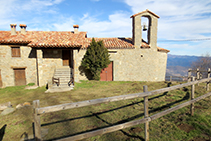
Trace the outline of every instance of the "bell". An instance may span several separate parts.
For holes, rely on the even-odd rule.
[[[146,31],[147,30],[147,26],[145,25],[143,25],[143,31]]]

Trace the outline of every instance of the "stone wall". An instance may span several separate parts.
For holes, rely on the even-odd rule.
[[[25,70],[26,84],[31,83],[33,83],[37,84],[37,74],[36,57],[36,53],[37,55],[38,68],[39,80],[39,86],[45,86],[49,80],[51,81],[54,74],[55,68],[62,67],[62,50],[58,50],[52,49],[51,50],[47,49],[40,49],[36,50],[26,46],[20,46],[21,53],[21,57],[12,57],[11,54],[11,47],[7,45],[0,45],[0,66],[2,79],[2,83],[3,87],[10,86],[14,86],[15,84],[14,72],[13,68],[25,68]]]
[[[26,83],[36,83],[36,64],[35,51],[30,48],[31,47],[20,46],[21,56],[22,57],[12,57],[11,52],[11,47],[6,45],[0,45],[0,66],[2,79],[3,87],[10,86],[14,86],[15,84],[14,76],[14,72],[13,68],[25,68],[25,71]]]
[[[37,84],[37,77],[36,56],[37,53],[38,70],[39,78],[39,86],[46,86],[47,82],[51,80],[54,74],[55,68],[64,67],[62,63],[62,50],[58,50],[52,49],[53,50],[41,49],[35,50],[30,47],[22,46],[20,47],[21,53],[21,57],[11,57],[11,47],[6,45],[0,45],[0,66],[2,79],[2,83],[3,87],[10,86],[15,86],[14,76],[14,72],[13,68],[25,68],[26,83],[33,83]],[[154,51],[150,49],[134,48],[136,49],[117,49],[111,50],[110,55],[110,60],[113,61],[113,80],[116,81],[164,81],[165,77],[166,69],[167,53],[163,52]],[[80,80],[87,80],[85,74],[80,72],[79,68],[81,64],[81,61],[86,51],[87,50],[74,50],[73,54],[74,56],[74,67],[75,81],[77,82]]]
[[[166,68],[167,58],[167,53],[163,52],[154,51],[150,49],[145,49],[138,48],[134,49],[116,49],[112,51],[112,49],[109,49],[114,53],[110,53],[110,60],[113,61],[113,80],[116,81],[164,81],[165,79]],[[75,65],[75,81],[77,82],[80,80],[85,80],[87,79],[84,73],[81,74],[80,70],[78,69],[81,63],[81,61],[86,51],[87,50],[74,51]]]
[[[39,85],[41,86],[45,86],[49,80],[50,81],[51,81],[54,74],[55,69],[61,67],[62,67],[62,50],[50,49],[42,49],[38,50],[37,49],[38,63],[39,81]]]
[[[142,43],[142,26],[141,17],[145,17],[148,18],[149,24],[147,25],[148,27],[148,37],[150,48],[151,50],[156,51],[157,51],[157,33],[158,21],[158,17],[155,16],[147,12],[145,12],[143,13],[138,15],[134,17],[133,18],[133,25],[132,23],[133,27],[133,42],[136,48],[140,48]]]

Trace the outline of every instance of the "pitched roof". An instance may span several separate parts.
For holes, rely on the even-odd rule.
[[[95,41],[98,41],[102,40],[103,42],[105,47],[109,49],[122,49],[135,48],[134,44],[133,46],[131,39],[130,41],[130,38],[95,38],[94,37]],[[92,40],[92,38],[88,38],[87,37],[88,41],[85,47],[83,48],[87,48],[90,44]]]
[[[27,31],[27,33],[26,34],[22,34],[19,32],[17,32],[17,35],[11,35],[10,31],[0,31],[0,44],[28,44],[28,46],[33,47],[82,47],[86,39],[86,32],[81,32],[77,34],[72,33],[74,32],[64,31]]]
[[[159,16],[147,9],[146,10],[138,13],[131,16],[130,18],[132,18],[141,14],[145,13],[149,13],[153,15],[158,18],[161,18]]]
[[[26,34],[21,34],[18,30],[17,35],[11,35],[11,31],[0,31],[0,44],[16,44],[20,45],[23,44],[27,45],[31,47],[36,47],[41,48],[39,47],[50,48],[57,47],[70,48],[79,47],[83,49],[86,49],[90,44],[92,40],[92,38],[87,38],[86,36],[86,32],[80,32],[77,34],[72,33],[74,32],[68,31],[27,31]],[[132,42],[132,38],[95,38],[96,42],[97,41],[103,40],[105,47],[109,49],[131,49],[135,48],[135,47]],[[141,48],[150,48],[150,47],[143,39],[142,42]],[[158,46],[158,51],[161,51],[168,52],[170,51],[159,47]]]

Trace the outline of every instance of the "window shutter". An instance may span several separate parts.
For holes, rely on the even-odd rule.
[[[20,47],[13,47],[11,48],[12,52],[12,57],[21,57],[20,51]]]

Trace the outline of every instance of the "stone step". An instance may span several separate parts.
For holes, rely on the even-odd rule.
[[[56,70],[71,70],[71,68],[67,67],[63,68],[56,68]]]
[[[61,82],[62,81],[70,81],[72,79],[69,77],[53,77],[55,78],[59,78]]]
[[[71,75],[63,75],[55,74],[54,77],[69,77],[70,79]]]
[[[72,85],[69,86],[68,84],[60,84],[59,86],[55,85],[52,86],[51,89],[56,89],[69,88],[74,88],[74,86]]]
[[[59,81],[66,79],[70,80],[72,78],[70,76],[66,77],[62,77],[64,76],[60,77],[62,76],[56,77],[54,75],[54,78],[59,78],[61,80]]]
[[[71,76],[71,74],[54,74],[54,76]]]
[[[57,75],[55,74],[60,75],[70,75],[72,73],[56,73],[53,75]]]
[[[72,73],[55,73],[55,75],[70,75]]]
[[[59,92],[63,92],[70,91],[74,88],[70,87],[64,87],[66,88],[62,87],[64,88],[60,87],[54,88],[53,87],[44,92],[46,93],[50,93]]]
[[[55,72],[55,74],[71,74],[71,72]]]
[[[57,70],[54,72],[71,72],[71,70]]]

